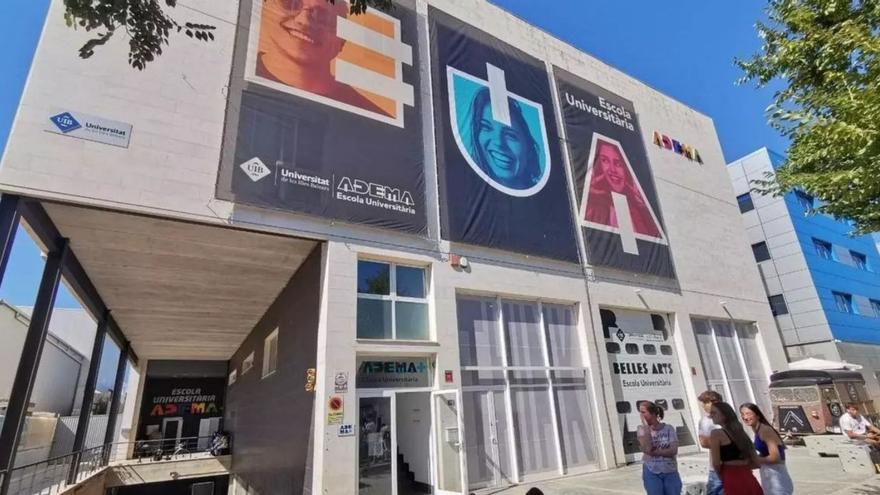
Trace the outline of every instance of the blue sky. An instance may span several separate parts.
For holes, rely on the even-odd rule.
[[[713,118],[726,159],[731,161],[763,146],[780,151],[785,151],[785,140],[766,124],[764,110],[773,96],[770,90],[755,90],[751,85],[737,86],[733,83],[741,74],[733,64],[734,56],[747,56],[760,47],[753,25],[762,15],[766,0],[738,0],[734,3],[699,0],[680,0],[664,5],[639,1],[577,0],[494,0],[495,3],[584,51]],[[4,0],[0,5],[0,29],[6,36],[6,49],[0,52],[0,72],[4,81],[0,88],[0,148],[4,146],[46,12],[49,0]],[[43,263],[33,244],[20,232],[4,282],[0,288],[0,297],[21,305],[32,305]],[[58,301],[60,307],[77,307],[76,301],[62,288]],[[71,46],[69,56],[76,57],[76,47]]]

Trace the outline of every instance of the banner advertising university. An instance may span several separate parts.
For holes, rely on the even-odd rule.
[[[389,14],[373,10],[361,15],[349,15],[349,4],[342,0],[331,3],[325,0],[255,0],[242,2],[240,25],[250,27],[240,32],[231,84],[224,155],[218,187],[218,197],[237,202],[304,213],[424,235],[427,231],[425,206],[423,140],[421,125],[416,15],[411,0],[396,2]]]
[[[428,12],[432,38],[433,74],[442,236],[449,240],[545,257],[577,262],[578,254],[550,87],[544,63],[432,7]]]
[[[577,202],[578,224],[583,228],[589,264],[610,267],[671,278],[675,277],[667,238],[660,214],[656,191],[634,107],[632,103],[594,84],[555,68],[555,75],[568,143]]]
[[[666,315],[626,310],[601,308],[600,313],[607,356],[611,370],[612,382],[625,453],[629,462],[637,460],[640,453],[637,436],[638,426],[642,424],[639,409],[640,402],[644,400],[652,401],[665,410],[665,421],[675,427],[681,448],[695,446],[691,417],[688,407],[687,395],[671,335],[668,329]]]

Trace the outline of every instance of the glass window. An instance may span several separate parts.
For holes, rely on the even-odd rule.
[[[852,257],[854,266],[862,270],[868,271],[867,259],[865,255],[854,251],[850,251],[851,257]]]
[[[503,484],[514,483],[504,474],[514,469],[526,478],[534,474],[554,472],[595,464],[597,460],[595,422],[592,412],[593,397],[588,386],[589,369],[585,365],[577,325],[577,307],[528,301],[457,296],[457,309],[465,423],[473,427],[464,441],[464,450],[474,455],[467,458],[471,489],[484,488],[491,481]],[[621,352],[620,343],[608,343],[610,352]],[[509,414],[498,410],[506,405],[505,397],[509,397]],[[507,431],[514,442],[509,446]]]
[[[812,210],[814,207],[814,197],[800,190],[795,190],[795,196],[799,205],[805,210],[808,211]]]
[[[832,245],[830,243],[817,239],[813,238],[813,242],[816,253],[822,258],[828,260],[833,260],[834,258]]]
[[[232,370],[229,375],[228,380],[228,385],[231,385],[235,383],[237,379],[237,370]]]
[[[358,292],[362,294],[390,295],[390,265],[386,263],[382,263],[362,260],[358,262]]]
[[[740,212],[743,213],[754,210],[754,205],[750,193],[746,193],[736,197],[739,206]]]
[[[870,304],[874,314],[874,317],[880,318],[880,301],[871,299],[873,300],[870,300]]]
[[[542,347],[544,338],[540,324],[537,304],[522,302],[502,301],[502,307],[508,350],[508,362],[510,366],[546,366]]]
[[[771,259],[770,253],[766,242],[763,241],[752,245],[753,254],[757,262],[765,261]]]
[[[550,366],[581,366],[583,362],[580,352],[580,342],[578,337],[576,316],[573,307],[557,305],[545,304],[542,307],[549,343]]]
[[[610,342],[606,342],[606,351],[609,353],[617,354],[621,352],[621,348],[619,344],[618,343]]]
[[[852,295],[844,293],[836,292],[832,292],[837,309],[841,312],[848,313],[856,313],[852,300]]]
[[[631,403],[627,401],[618,401],[616,404],[617,413],[622,414],[629,414],[632,410]]]
[[[639,354],[639,350],[638,345],[633,343],[630,343],[625,345],[625,349],[627,354],[632,354],[634,355]]]
[[[673,354],[672,349],[672,347],[668,345],[661,345],[660,348],[661,354],[664,355],[669,356]]]
[[[275,372],[277,370],[278,360],[278,335],[279,329],[277,328],[267,336],[264,341],[263,353],[262,370],[261,376],[264,378]]]
[[[375,261],[359,260],[358,267],[357,337],[361,339],[394,340],[430,340],[429,310],[427,296],[426,269]]]
[[[678,410],[682,410],[685,408],[685,404],[683,400],[684,399],[677,398],[676,399],[672,399],[672,403],[673,409]]]
[[[358,338],[369,339],[393,339],[392,326],[392,301],[365,299],[359,298],[357,302],[357,334]]]
[[[783,294],[778,295],[773,295],[768,297],[768,299],[771,309],[772,314],[775,316],[784,315],[789,313]]]
[[[254,352],[252,351],[243,361],[241,366],[242,376],[252,369],[254,364]]]
[[[425,270],[421,268],[402,266],[396,266],[396,294],[401,297],[426,298],[426,291]]]
[[[655,345],[651,344],[645,344],[644,347],[644,353],[647,355],[655,355],[657,354],[657,350]]]

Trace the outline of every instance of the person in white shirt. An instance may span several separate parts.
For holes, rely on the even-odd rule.
[[[709,441],[712,431],[721,427],[715,424],[708,415],[712,408],[713,404],[724,401],[722,397],[718,392],[711,390],[706,390],[698,396],[698,399],[703,406],[706,415],[702,417],[699,423],[699,440],[701,447],[708,449],[710,446]],[[723,495],[723,487],[720,479],[710,461],[708,477],[706,485],[706,495]]]
[[[866,418],[859,413],[858,405],[854,403],[848,403],[846,407],[847,413],[841,416],[839,423],[842,431],[845,436],[851,440],[866,444],[876,448],[880,447],[880,429],[871,424]]]

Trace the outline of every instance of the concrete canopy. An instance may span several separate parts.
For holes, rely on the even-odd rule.
[[[315,241],[68,205],[44,203],[45,210],[61,234],[70,240],[70,246],[136,353],[146,359],[229,359],[315,246]]]

